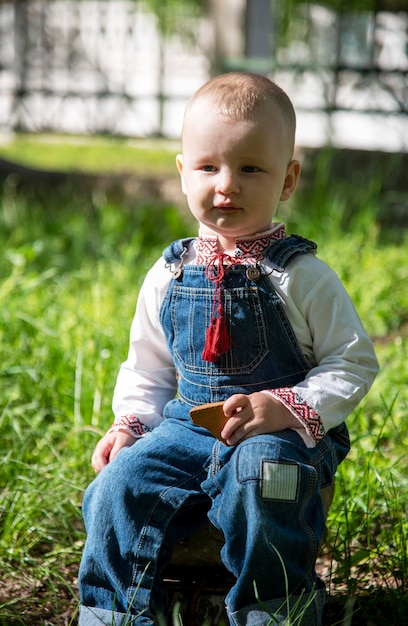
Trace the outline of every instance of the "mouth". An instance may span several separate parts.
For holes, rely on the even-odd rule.
[[[241,210],[242,207],[239,206],[231,203],[221,203],[223,204],[218,204],[213,207],[216,209],[222,211],[234,211]]]

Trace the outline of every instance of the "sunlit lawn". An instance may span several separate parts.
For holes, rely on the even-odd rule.
[[[129,328],[140,283],[145,272],[170,240],[195,231],[174,207],[138,203],[131,211],[102,201],[93,204],[92,195],[72,201],[67,194],[64,205],[52,205],[52,189],[47,207],[6,181],[2,191],[0,217],[0,341],[2,357],[0,364],[0,427],[3,452],[0,464],[1,503],[0,508],[0,624],[64,624],[57,621],[61,585],[73,589],[69,607],[73,616],[77,605],[75,574],[84,540],[80,511],[82,492],[93,476],[89,461],[92,449],[112,420],[110,403],[118,365],[126,355]],[[408,564],[407,550],[408,477],[406,465],[408,443],[407,336],[408,310],[408,245],[396,245],[379,236],[374,213],[369,220],[366,211],[345,231],[333,222],[321,236],[305,221],[306,232],[302,229],[300,208],[293,207],[292,230],[318,239],[320,254],[340,273],[368,330],[374,339],[382,370],[369,396],[349,419],[353,450],[338,474],[335,499],[329,515],[327,544],[324,549],[324,572],[330,593],[357,597],[381,588],[392,594],[401,611],[406,611]],[[54,621],[49,623],[39,610],[50,611],[49,597],[54,597]]]

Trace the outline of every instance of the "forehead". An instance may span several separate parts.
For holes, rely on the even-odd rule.
[[[229,143],[230,147],[242,148],[257,144],[264,149],[270,143],[276,149],[278,144],[281,150],[286,148],[292,150],[293,146],[282,114],[276,105],[259,108],[249,116],[234,116],[220,111],[216,104],[209,98],[200,98],[188,108],[184,121],[182,138],[183,150],[198,150],[198,144],[203,145],[207,144],[208,148],[213,147],[208,144],[216,142],[220,146]]]

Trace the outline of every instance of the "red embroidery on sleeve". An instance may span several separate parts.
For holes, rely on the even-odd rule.
[[[325,436],[326,432],[319,415],[316,410],[307,403],[299,393],[290,388],[280,388],[269,391],[282,402],[287,409],[291,411],[304,427],[312,439],[317,443]]]
[[[152,429],[144,424],[134,415],[130,414],[130,415],[121,416],[112,426],[110,429],[110,432],[120,430],[118,429],[124,428],[132,433],[136,437],[140,437],[147,433],[151,431]]]

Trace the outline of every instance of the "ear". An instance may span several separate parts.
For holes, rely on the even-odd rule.
[[[183,156],[182,154],[178,154],[176,158],[176,163],[181,179],[181,183],[182,191],[185,195],[187,193],[186,190],[185,184],[182,171],[183,169]]]
[[[299,161],[295,160],[291,160],[288,165],[284,182],[280,198],[281,202],[287,200],[291,197],[295,190],[299,179],[301,168]]]

